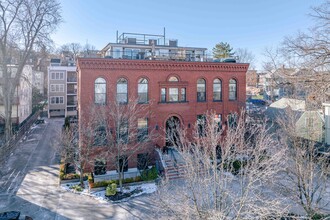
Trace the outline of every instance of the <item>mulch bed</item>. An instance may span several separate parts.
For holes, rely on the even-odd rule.
[[[108,200],[116,202],[117,201],[119,201],[123,199],[128,198],[135,194],[142,192],[142,191],[143,190],[138,188],[128,193],[118,192],[114,195],[109,196],[105,196]]]

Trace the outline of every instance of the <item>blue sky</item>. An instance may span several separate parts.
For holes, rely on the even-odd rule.
[[[180,46],[204,47],[211,51],[215,44],[219,42],[228,42],[234,48],[246,48],[257,57],[257,68],[260,69],[263,58],[262,54],[265,47],[275,47],[280,44],[285,36],[293,35],[299,30],[305,30],[313,24],[313,20],[308,15],[311,6],[318,6],[324,1],[318,0],[205,0],[164,0],[160,1],[156,0],[61,0],[63,22],[52,37],[56,46],[72,42],[77,42],[83,44],[87,42],[93,45],[98,49],[102,49],[108,42],[115,42],[117,29],[119,33],[126,32],[156,34],[162,34],[164,26],[166,30],[166,38],[177,39]]]

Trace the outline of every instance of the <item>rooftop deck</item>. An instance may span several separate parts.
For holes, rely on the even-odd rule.
[[[152,52],[150,51],[145,51],[131,50],[119,51],[109,50],[105,56],[104,57],[104,58],[111,59],[117,59],[140,60],[166,60],[170,61],[203,62],[225,62],[234,63],[238,62],[237,57],[230,57],[218,59],[214,59],[212,55],[197,53],[192,53],[191,50],[188,54],[186,51],[179,51],[167,53],[159,51]]]

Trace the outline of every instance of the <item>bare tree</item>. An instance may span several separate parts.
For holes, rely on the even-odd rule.
[[[76,60],[78,56],[83,50],[83,48],[80,43],[76,43],[72,42],[73,43],[68,43],[63,45],[59,48],[59,52],[61,53],[63,52],[67,52],[72,53],[72,55],[74,59],[75,60]]]
[[[127,168],[129,160],[136,160],[137,153],[153,152],[154,142],[156,137],[155,131],[148,126],[148,121],[152,116],[152,112],[149,105],[142,105],[138,103],[138,100],[131,99],[125,104],[115,101],[109,105],[109,107],[104,109],[103,116],[105,123],[106,121],[107,134],[106,139],[107,137],[106,145],[108,158],[114,161],[114,165],[119,175],[119,183],[120,189],[122,192],[122,181],[124,177],[125,165]]]
[[[87,42],[86,43],[83,47],[83,52],[82,50],[83,55],[81,56],[85,57],[89,57],[93,56],[96,49],[95,46]]]
[[[105,160],[102,166],[106,167],[108,162],[110,162],[109,167],[117,170],[119,178],[120,191],[122,188],[122,184],[124,177],[124,172],[128,167],[128,162],[136,160],[137,153],[150,153],[146,157],[152,157],[153,149],[156,136],[154,130],[148,127],[148,121],[152,116],[152,112],[150,109],[149,105],[139,104],[137,100],[133,100],[131,99],[124,103],[115,101],[112,102],[107,105],[102,105],[93,107],[93,110],[84,113],[86,121],[88,124],[80,126],[79,136],[80,142],[80,149],[83,153],[87,163],[95,163],[95,159]],[[88,131],[83,131],[87,129],[91,129]],[[88,154],[92,156],[87,158]]]
[[[164,181],[156,195],[160,210],[174,219],[259,219],[280,216],[287,211],[287,207],[281,204],[281,199],[272,190],[273,176],[281,170],[283,150],[268,132],[265,124],[258,126],[246,124],[243,117],[235,121],[230,121],[227,128],[223,130],[219,127],[219,123],[214,119],[215,115],[207,112],[204,123],[196,122],[192,137],[186,129],[180,128],[173,139],[178,159],[184,164],[184,171],[180,172],[182,179],[177,182]]]
[[[287,147],[287,161],[285,166],[286,172],[281,174],[278,179],[279,188],[285,196],[289,197],[291,200],[304,209],[307,215],[311,218],[323,212],[322,208],[329,207],[330,201],[330,194],[327,190],[330,185],[330,181],[328,176],[330,172],[329,160],[326,155],[321,153],[321,149],[317,148],[317,143],[313,140],[314,128],[310,125],[307,124],[308,135],[303,138],[299,134],[299,129],[296,124],[300,114],[288,109],[287,109],[286,114],[278,118],[278,121],[280,128],[278,135],[281,140],[283,146]]]
[[[78,170],[80,175],[80,183],[82,187],[84,187],[83,180],[84,175],[89,168],[94,165],[95,159],[103,155],[94,155],[95,147],[94,141],[95,131],[98,126],[98,123],[95,117],[93,117],[97,115],[95,108],[91,108],[90,111],[92,116],[88,118],[80,120],[79,125],[71,123],[67,117],[66,121],[59,136],[60,136],[59,142],[57,143],[58,151],[60,152],[62,161],[65,165],[64,173],[66,173],[66,168],[69,164],[74,166],[75,170]]]
[[[296,36],[290,37],[286,37],[284,41],[284,47],[287,53],[300,59],[300,65],[306,68],[312,69],[316,68],[318,70],[329,70],[330,66],[330,29],[330,1],[326,0],[324,3],[317,7],[313,7],[310,15],[315,21],[314,27],[310,28],[308,32],[298,32]]]
[[[249,69],[255,69],[255,57],[253,53],[246,48],[238,48],[235,50],[235,54],[238,58],[240,63],[249,63]]]
[[[270,77],[268,80],[267,85],[269,89],[270,96],[273,101],[277,93],[281,92],[283,96],[298,99],[304,99],[306,102],[306,109],[313,110],[321,109],[322,104],[330,98],[330,83],[329,72],[325,71],[319,71],[310,66],[310,68],[301,65],[301,64],[295,57],[291,57],[286,52],[285,46],[280,49],[266,48],[264,54],[266,61],[264,64],[264,70]]]
[[[275,89],[278,88],[279,82],[278,78],[279,78],[276,74],[276,70],[280,68],[280,66],[283,66],[283,64],[281,60],[280,61],[281,56],[280,51],[278,48],[265,48],[264,55],[266,57],[266,61],[263,64],[263,68],[264,70],[270,77],[267,82],[266,86],[267,86],[269,90],[269,94],[271,101],[275,101]]]
[[[12,133],[12,123],[11,119],[12,113],[12,104],[15,90],[20,80],[23,68],[33,49],[38,46],[41,46],[50,42],[50,35],[55,29],[61,21],[60,9],[60,5],[57,1],[47,0],[5,0],[0,2],[0,66],[2,74],[2,89],[4,98],[5,116],[5,130],[6,138],[9,139]],[[9,67],[10,64],[17,64],[17,72],[13,75]]]
[[[322,102],[327,101],[330,97],[330,83],[329,79],[330,63],[330,8],[330,1],[326,0],[324,3],[316,7],[313,7],[310,16],[315,22],[313,26],[304,32],[300,31],[294,36],[285,37],[282,47],[283,52],[292,59],[295,60],[295,67],[305,73],[299,75],[296,78],[300,85],[304,85],[304,90],[307,90],[306,100],[311,108],[320,109]]]

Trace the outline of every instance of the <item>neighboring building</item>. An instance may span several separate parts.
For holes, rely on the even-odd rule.
[[[75,58],[73,53],[69,51],[63,51],[61,54],[61,59],[60,59],[62,67],[63,66],[73,66],[77,65],[75,63]]]
[[[247,96],[248,100],[251,96],[259,95],[260,91],[260,88],[258,86],[259,79],[259,75],[258,75],[256,70],[248,70],[246,76],[246,88]]]
[[[31,84],[32,78],[32,67],[29,65],[25,65],[22,72],[22,76],[16,89],[13,101],[12,110],[12,122],[14,126],[17,126],[23,122],[32,112],[32,88]],[[4,106],[4,104],[2,98],[2,91],[1,84],[3,81],[1,78],[3,77],[1,71],[0,73],[0,118],[4,118],[5,111]],[[12,65],[8,67],[8,71],[12,71],[12,77],[14,77],[16,73],[17,69],[17,65]],[[1,120],[0,124],[4,124],[4,120]]]
[[[277,117],[285,113],[286,108],[290,108],[292,111],[297,112],[301,112],[305,111],[305,105],[306,105],[304,100],[293,99],[289,98],[281,98],[280,100],[276,101],[273,103],[268,107],[266,112],[269,118],[270,117],[272,119]]]
[[[38,71],[33,70],[32,77],[32,83],[33,87],[34,87],[39,91],[41,95],[44,95],[44,87],[45,89],[44,82],[44,72]]]
[[[77,117],[77,112],[76,108],[77,106],[77,81],[76,66],[61,66],[61,59],[51,59],[51,66],[48,67],[48,117],[56,117],[60,116],[64,117],[68,116]]]
[[[178,40],[174,39],[170,40],[165,40],[165,33],[162,35],[136,34],[128,33],[124,33],[119,36],[117,32],[117,38],[116,43],[108,43],[100,52],[101,56],[105,58],[121,59],[144,60],[161,60],[184,61],[204,61],[211,60],[206,53],[207,48],[191,47],[184,47],[178,46]]]
[[[312,111],[306,110],[306,104],[304,100],[291,99],[287,98],[281,98],[280,100],[276,101],[269,106],[266,111],[266,115],[271,121],[276,123],[279,118],[285,119],[287,113],[294,115],[288,118],[295,119],[296,132],[297,136],[305,139],[319,142],[323,142],[324,132],[324,117],[321,111]],[[290,112],[286,111],[290,108]]]
[[[249,87],[257,87],[259,80],[259,75],[258,75],[256,70],[248,70],[246,74],[246,85]]]
[[[296,124],[297,135],[302,138],[322,143],[323,142],[324,134],[324,127],[323,129],[324,123],[324,116],[322,115],[322,111],[305,111],[297,121]]]
[[[259,75],[259,86],[262,86],[264,91],[264,99],[274,101],[278,100],[283,97],[298,99],[304,99],[307,105],[306,108],[311,110],[320,109],[322,103],[326,100],[329,95],[330,87],[330,72],[316,72],[311,70],[286,68],[282,67],[274,71]]]

